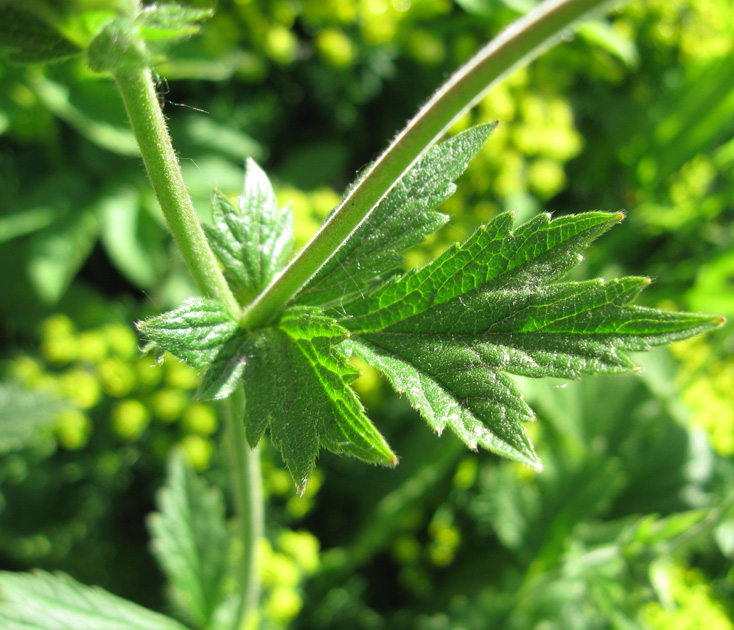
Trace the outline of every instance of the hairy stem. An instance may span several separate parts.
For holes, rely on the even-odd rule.
[[[258,554],[258,546],[263,533],[263,503],[261,474],[258,448],[251,449],[246,441],[242,419],[245,401],[243,388],[241,386],[223,403],[232,476],[237,533],[242,549],[242,556],[237,577],[239,582],[237,612],[234,621],[233,630],[241,630],[252,627],[257,609],[260,588]]]
[[[235,316],[239,315],[240,308],[227,283],[209,246],[182,178],[179,162],[174,152],[149,69],[141,68],[137,70],[115,73],[115,79],[123,100],[150,179],[169,227],[191,274],[202,294],[220,302]]]
[[[575,21],[605,4],[608,0],[548,0],[516,22],[487,45],[451,77],[419,111],[355,186],[315,236],[281,273],[244,312],[240,321],[244,328],[256,329],[269,323],[314,274],[426,150],[440,138],[454,121],[483,97],[496,82],[518,65],[529,62],[550,45]]]
[[[149,176],[172,234],[197,285],[203,295],[218,300],[235,316],[239,314],[239,306],[228,285],[207,242],[182,178],[180,169],[157,98],[149,68],[114,74],[121,94]],[[239,573],[239,597],[234,630],[242,630],[254,619],[259,595],[259,580],[257,560],[257,549],[263,530],[263,509],[259,452],[247,446],[242,420],[245,401],[242,386],[224,404],[224,414],[227,427],[227,439],[231,465],[234,500],[237,517],[237,530],[241,543],[243,555]]]

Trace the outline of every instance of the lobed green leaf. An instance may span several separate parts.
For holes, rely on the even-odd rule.
[[[246,404],[245,413],[246,436],[251,447],[257,445],[266,427],[270,428],[271,439],[280,452],[300,493],[304,491],[321,445],[332,452],[347,454],[371,463],[392,466],[397,463],[397,459],[381,435],[365,415],[362,406],[349,384],[355,378],[355,370],[336,346],[346,337],[347,331],[317,309],[309,307],[295,307],[285,312],[278,328],[268,328],[252,334],[251,355],[244,372]]]
[[[447,424],[470,447],[482,446],[513,459],[536,466],[540,465],[521,423],[533,415],[506,374],[539,377],[577,378],[584,374],[629,372],[635,368],[624,351],[637,351],[693,335],[719,324],[720,318],[688,313],[672,313],[628,304],[651,281],[634,277],[605,282],[601,280],[559,283],[552,282],[581,258],[581,252],[591,241],[621,219],[620,214],[591,213],[554,219],[543,214],[513,231],[511,213],[496,218],[461,245],[452,247],[430,264],[382,286],[365,299],[343,305],[343,314],[337,321],[354,334],[345,345],[382,371],[439,433]]]
[[[446,220],[432,209],[454,190],[454,182],[495,126],[487,125],[469,130],[434,148],[403,178],[299,294],[274,327],[241,332],[233,318],[215,303],[194,299],[168,314],[142,323],[140,328],[154,343],[196,366],[209,366],[199,391],[201,397],[224,398],[243,380],[246,398],[245,420],[247,441],[256,446],[267,427],[299,490],[303,492],[321,447],[377,464],[394,465],[398,460],[368,418],[349,384],[358,376],[346,354],[355,353],[384,373],[439,434],[448,426],[470,449],[481,447],[540,469],[541,465],[524,427],[534,416],[510,376],[578,378],[586,374],[610,374],[636,370],[626,353],[685,338],[722,323],[720,318],[688,313],[672,313],[629,304],[651,281],[637,276],[610,281],[560,282],[562,276],[582,259],[582,253],[591,242],[623,219],[622,213],[592,212],[555,218],[543,213],[515,229],[513,212],[502,214],[429,264],[398,277],[403,251]],[[270,183],[259,167],[249,160],[243,193],[236,207],[221,195],[214,196],[214,223],[206,233],[240,301],[250,300],[285,263],[292,239],[291,212],[278,209]]]
[[[222,193],[215,193],[213,201],[213,224],[204,226],[210,245],[223,267],[226,278],[239,301],[244,304],[252,300],[285,264],[291,252],[293,240],[293,217],[290,208],[279,209],[270,183],[266,175],[253,160],[247,159],[243,191],[235,207]]]

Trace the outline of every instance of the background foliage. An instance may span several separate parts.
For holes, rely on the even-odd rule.
[[[344,628],[696,628],[728,629],[734,627],[734,518],[731,489],[734,478],[734,342],[730,326],[638,359],[644,370],[638,377],[599,377],[579,383],[520,381],[539,418],[533,437],[546,468],[542,475],[484,453],[469,453],[453,435],[436,436],[366,366],[356,388],[402,461],[395,471],[381,470],[325,454],[303,497],[298,497],[277,456],[267,447],[262,460],[269,506],[262,609],[263,627]],[[0,300],[3,348],[0,394],[0,563],[5,570],[57,569],[148,606],[162,607],[163,578],[154,565],[145,524],[175,445],[210,482],[225,487],[215,409],[192,399],[199,375],[173,359],[159,365],[139,356],[132,321],[177,305],[194,291],[166,233],[114,88],[71,59],[45,68],[0,63],[0,259],[5,284]],[[734,315],[734,69],[734,15],[729,0],[633,0],[505,80],[455,130],[497,118],[501,123],[441,209],[452,215],[451,223],[408,256],[419,264],[503,210],[514,209],[522,221],[536,214],[625,209],[628,219],[591,248],[577,277],[649,274],[656,282],[642,297],[650,305]],[[295,208],[297,246],[304,243],[338,200],[338,195],[451,70],[533,2],[529,0],[242,0],[221,3],[199,36],[177,45],[160,67],[159,92],[198,212],[208,222],[212,186],[230,195],[240,189],[244,157],[254,157],[273,178],[279,202]]]

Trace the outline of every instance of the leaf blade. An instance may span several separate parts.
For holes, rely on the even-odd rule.
[[[224,501],[220,493],[197,478],[180,453],[174,453],[170,459],[166,484],[157,495],[157,512],[151,515],[148,524],[152,539],[152,550],[172,586],[171,595],[174,605],[187,619],[202,628],[208,627],[219,605],[224,601],[229,570],[228,560],[231,538],[226,526]]]
[[[463,383],[465,389],[458,388],[456,382],[447,383],[441,379],[441,371],[433,372],[427,363],[413,363],[400,354],[379,346],[369,338],[352,338],[345,344],[371,365],[383,372],[397,391],[406,395],[413,406],[438,434],[447,426],[470,448],[474,450],[479,446],[537,469],[542,467],[522,423],[534,420],[534,413],[524,402],[520,393],[510,379],[497,372],[487,372],[482,378]],[[487,419],[493,412],[502,416],[499,422],[492,422]],[[473,405],[466,404],[471,397]]]
[[[555,280],[579,261],[579,251],[622,219],[622,214],[596,212],[551,219],[549,214],[539,215],[516,230],[512,230],[514,213],[509,212],[500,215],[476,231],[464,244],[450,247],[434,261],[391,282],[385,283],[365,300],[351,302],[345,306],[349,330],[354,332],[382,328],[425,310],[430,306],[454,299],[482,286],[487,290],[492,289],[529,287]]]
[[[91,206],[80,211],[68,213],[46,228],[31,237],[31,248],[28,269],[29,278],[40,298],[47,303],[55,303],[63,296],[94,247],[100,231],[100,218],[96,209]]]
[[[428,265],[382,285],[365,299],[345,304],[338,322],[353,333],[346,345],[384,373],[398,391],[406,394],[415,408],[439,432],[447,425],[471,448],[481,445],[502,455],[538,467],[539,463],[521,423],[534,417],[507,375],[577,378],[584,374],[631,372],[636,368],[624,352],[641,350],[689,336],[720,324],[720,318],[687,313],[672,313],[628,304],[651,282],[646,278],[630,277],[609,281],[553,282],[578,261],[583,248],[623,217],[619,214],[589,213],[552,219],[544,214],[513,230],[511,213],[506,213],[475,232],[464,244],[453,246]]]
[[[170,618],[146,609],[97,587],[88,587],[63,574],[52,574],[40,571],[29,574],[0,572],[0,591],[2,595],[0,602],[0,621],[4,630],[186,630],[185,626]]]
[[[402,251],[421,242],[426,236],[443,226],[449,218],[433,209],[452,194],[456,188],[453,182],[465,169],[469,161],[481,148],[497,125],[493,123],[474,127],[434,147],[406,174],[309,282],[295,300],[298,304],[319,305],[342,301],[361,294],[386,274],[393,272],[403,264]]]
[[[212,212],[213,224],[205,226],[206,234],[232,288],[241,303],[249,303],[286,263],[293,245],[293,215],[289,207],[279,208],[270,181],[253,159],[247,159],[243,188],[236,207],[222,193],[215,193]]]
[[[0,8],[0,49],[6,49],[10,62],[21,63],[41,63],[58,61],[80,53],[81,49],[65,37],[46,21],[37,15],[33,13],[31,9],[25,10],[9,3],[1,3]]]
[[[137,322],[136,327],[156,345],[180,358],[194,367],[206,367],[215,359],[225,343],[232,338],[237,329],[237,323],[229,312],[221,305],[215,301],[199,298],[188,298],[180,307],[161,315]]]
[[[295,307],[285,313],[278,328],[266,329],[252,335],[252,357],[245,368],[244,379],[246,400],[245,419],[247,440],[251,446],[257,445],[266,427],[270,428],[273,443],[280,452],[300,493],[304,491],[321,446],[335,453],[344,453],[374,464],[393,466],[398,461],[384,439],[365,415],[360,402],[348,384],[354,372],[336,346],[346,335],[346,330],[314,308]]]

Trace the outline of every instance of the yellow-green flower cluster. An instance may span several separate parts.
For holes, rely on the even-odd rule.
[[[261,575],[263,587],[263,605],[261,609],[268,622],[268,627],[285,628],[298,614],[303,604],[301,585],[305,578],[314,574],[320,565],[318,540],[309,532],[285,530],[277,538],[274,545],[264,539],[261,545]]]
[[[712,351],[708,338],[702,337],[679,342],[671,347],[672,352],[686,364],[681,376],[681,380],[685,387],[683,396],[684,400],[691,410],[691,422],[707,431],[712,447],[723,456],[734,456],[734,357],[712,357]]]
[[[621,13],[624,17],[644,26],[644,36],[649,39],[654,46],[660,49],[676,49],[680,51],[680,62],[693,63],[716,58],[723,58],[732,54],[734,42],[731,36],[731,31],[734,17],[730,3],[718,0],[650,0],[644,3],[629,3]]]
[[[84,448],[94,433],[111,433],[122,443],[137,442],[147,433],[157,454],[163,458],[175,441],[181,444],[196,469],[208,468],[213,450],[211,438],[219,426],[212,406],[191,400],[199,382],[199,375],[193,369],[171,356],[161,363],[149,356],[140,356],[137,337],[131,326],[115,323],[80,331],[67,316],[58,314],[45,319],[40,328],[40,357],[19,356],[10,363],[10,376],[27,387],[44,391],[69,401],[73,405],[58,413],[55,434],[59,444],[66,449]]]
[[[644,627],[654,630],[696,630],[705,628],[709,630],[733,630],[734,626],[724,604],[715,595],[705,576],[699,570],[677,565],[673,565],[665,568],[666,595],[667,603],[654,602],[643,606],[640,614]]]
[[[697,224],[714,221],[726,206],[727,202],[725,197],[715,193],[714,189],[717,181],[723,175],[722,171],[729,170],[728,165],[720,165],[714,157],[707,155],[696,155],[670,177],[667,189],[667,199],[659,200],[655,198],[646,199],[644,193],[641,194],[641,204],[635,213],[641,222],[651,233],[657,233],[685,229]],[[638,173],[643,183],[657,174],[657,166],[649,155],[640,162]]]
[[[524,69],[514,73],[505,81],[489,92],[479,105],[474,115],[476,122],[497,119],[501,124],[469,168],[467,176],[470,189],[481,195],[491,191],[502,199],[529,191],[541,199],[549,198],[562,190],[566,183],[563,164],[578,154],[582,148],[582,139],[575,126],[573,112],[567,100],[554,91],[536,87],[528,70]],[[467,126],[474,123],[471,115],[465,117],[457,126]]]
[[[452,512],[447,509],[438,512],[429,525],[428,530],[430,541],[427,551],[431,563],[437,566],[442,567],[448,566],[453,562],[455,554],[461,542],[461,534],[457,527],[454,525]]]
[[[268,74],[268,65],[287,66],[300,59],[313,59],[338,71],[353,66],[367,50],[379,47],[388,47],[394,52],[400,50],[418,63],[432,65],[443,61],[446,55],[446,42],[427,28],[416,23],[429,24],[431,20],[447,14],[454,9],[451,0],[237,0],[230,11],[217,11],[211,27],[203,32],[206,47],[213,54],[230,51],[242,42],[251,54],[241,56],[240,75],[253,80],[261,80]]]
[[[292,187],[281,187],[275,192],[281,206],[290,205],[294,212],[295,240],[296,250],[304,246],[318,230],[330,212],[338,205],[340,198],[336,192],[327,187],[320,187],[313,191],[302,191]]]
[[[394,539],[391,549],[391,554],[399,566],[398,579],[402,586],[417,594],[428,593],[432,587],[431,568],[444,568],[452,564],[462,539],[461,532],[455,524],[453,510],[446,504],[438,509],[426,526],[422,512],[417,510],[406,514],[400,524],[402,531]]]

